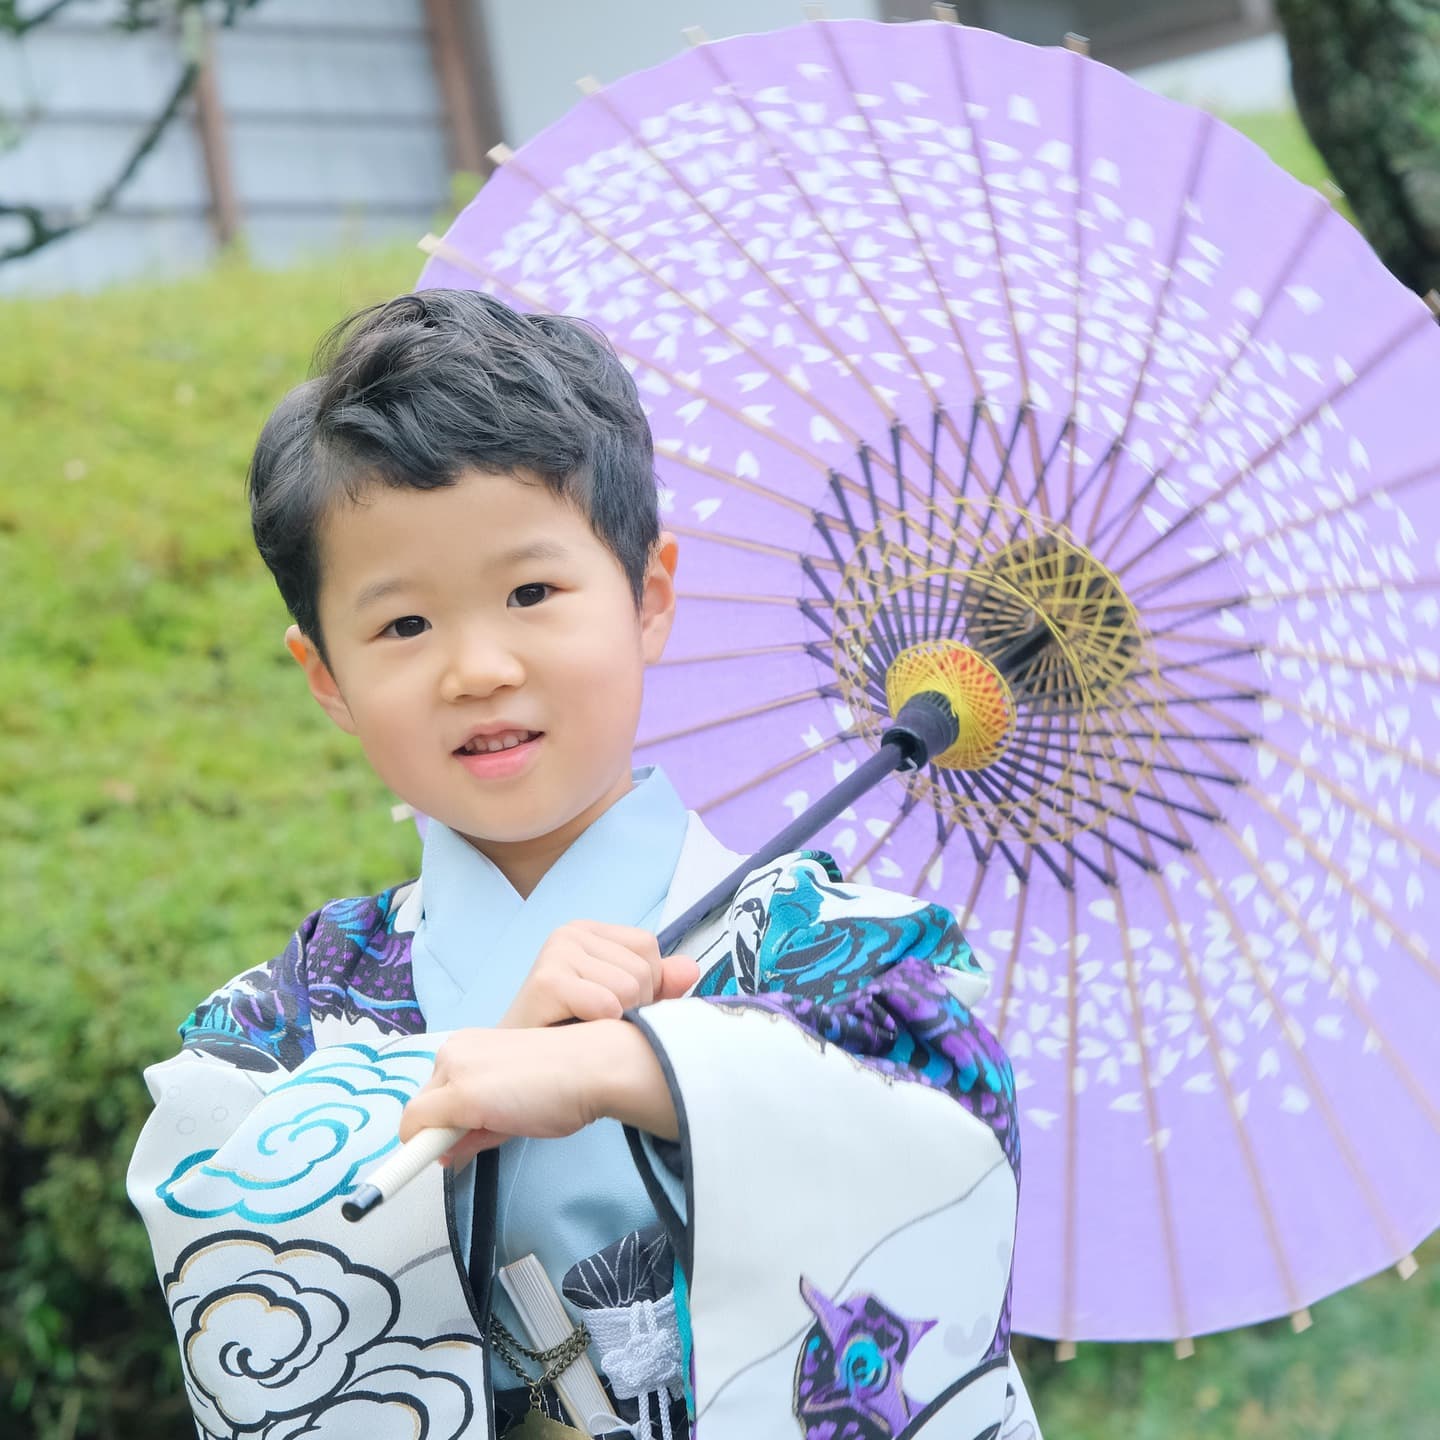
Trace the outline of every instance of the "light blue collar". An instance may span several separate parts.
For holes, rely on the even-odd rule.
[[[547,937],[560,925],[579,919],[653,928],[669,891],[685,838],[688,818],[684,805],[661,770],[652,768],[634,772],[634,788],[600,817],[559,858],[529,897],[522,899],[497,867],[454,831],[432,819],[427,825],[421,871],[422,914],[411,946],[415,999],[430,1030],[495,1025],[509,1006]]]

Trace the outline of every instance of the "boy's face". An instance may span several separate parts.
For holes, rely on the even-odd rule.
[[[359,738],[372,767],[399,798],[462,834],[527,892],[552,861],[599,815],[628,791],[645,665],[659,659],[673,622],[675,542],[666,535],[650,565],[638,611],[624,571],[581,514],[538,481],[472,472],[450,487],[426,492],[375,486],[356,504],[341,504],[326,517],[320,532],[320,622],[330,659],[329,668],[294,626],[286,638],[318,701],[336,723]]]

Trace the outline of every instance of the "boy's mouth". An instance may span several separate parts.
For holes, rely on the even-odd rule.
[[[539,738],[542,732],[516,728],[487,734],[474,736],[455,751],[455,755],[468,755],[491,754],[509,750]]]

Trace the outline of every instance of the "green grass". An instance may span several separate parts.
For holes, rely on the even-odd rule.
[[[147,1105],[138,1071],[174,1048],[174,1025],[210,987],[275,952],[302,915],[330,896],[370,892],[415,871],[414,833],[389,821],[389,797],[353,747],[315,708],[280,641],[287,618],[250,543],[241,487],[251,441],[274,398],[302,375],[320,332],[354,306],[407,287],[419,260],[407,249],[352,256],[276,274],[234,263],[192,280],[89,297],[0,304],[0,868],[7,920],[0,953],[0,1433],[162,1435],[184,1434],[169,1338],[145,1240],[121,1192],[124,1163]],[[1316,1307],[1314,1330],[1296,1337],[1282,1324],[1201,1341],[1195,1358],[1178,1363],[1166,1347],[1086,1347],[1064,1367],[1039,1343],[1024,1349],[1035,1397],[1051,1440],[1201,1440],[1408,1440],[1440,1430],[1440,1248],[1433,1241],[1411,1283],[1384,1276]],[[1313,184],[1323,176],[1293,117],[1240,117],[1240,125]]]

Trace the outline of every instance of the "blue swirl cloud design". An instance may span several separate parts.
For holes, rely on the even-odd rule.
[[[197,1152],[183,1159],[157,1190],[158,1197],[176,1214],[206,1220],[231,1215],[259,1224],[294,1220],[353,1192],[359,1175],[397,1146],[400,1113],[434,1068],[433,1048],[378,1051],[360,1044],[343,1044],[317,1051],[290,1079],[270,1090],[219,1150]]]

